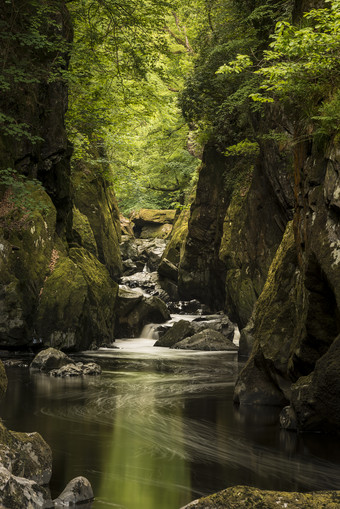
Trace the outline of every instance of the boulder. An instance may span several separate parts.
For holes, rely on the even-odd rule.
[[[117,302],[117,313],[118,317],[123,317],[129,314],[137,305],[143,298],[143,292],[136,290],[130,290],[121,286],[120,286],[118,291]]]
[[[168,237],[172,229],[172,225],[175,219],[176,214],[176,210],[164,210],[142,209],[130,217],[133,225],[134,234],[138,237],[146,239],[147,238],[160,238],[162,239]]]
[[[325,355],[318,360],[312,373],[308,376],[300,377],[296,383],[292,385],[290,403],[291,401],[291,410],[295,418],[296,429],[303,431],[321,431],[338,433],[340,428],[340,334],[333,343]],[[288,427],[283,421],[281,414],[281,426]],[[293,427],[290,422],[290,427]]]
[[[52,455],[50,447],[43,439],[39,433],[20,433],[7,430],[5,426],[0,421],[0,462],[2,466],[10,471],[14,476],[23,477],[42,485],[48,484],[50,480],[52,472]]]
[[[340,503],[340,491],[323,491],[307,493],[268,491],[246,486],[235,486],[214,494],[197,500],[190,503],[181,509],[220,509],[224,508],[233,509],[276,509],[280,508],[299,509],[327,509],[339,507]]]
[[[85,503],[93,500],[94,496],[91,484],[85,477],[80,476],[71,480],[67,485],[63,491],[54,501],[55,507],[59,507],[72,506]]]
[[[158,273],[160,277],[169,279],[175,282],[177,282],[178,278],[178,267],[171,262],[167,259],[163,258],[159,265],[158,269]]]
[[[172,346],[188,337],[198,333],[206,329],[217,331],[223,335],[224,340],[230,340],[229,343],[233,339],[235,327],[226,315],[220,315],[206,316],[198,317],[194,321],[180,320],[177,322],[157,341],[154,346],[172,347]]]
[[[211,329],[205,329],[201,331],[176,343],[172,348],[179,349],[191,350],[214,351],[237,351],[238,347],[235,345],[221,333],[215,330]]]
[[[72,350],[78,350],[87,349],[93,343],[103,342],[111,343],[114,338],[115,303],[118,290],[118,285],[111,278],[106,268],[100,263],[96,257],[83,248],[72,248],[69,252],[69,257],[60,257],[52,273],[45,282],[40,298],[37,322],[38,333],[44,344],[54,347]]]
[[[84,364],[80,362],[76,363],[68,364],[58,369],[51,370],[49,374],[55,377],[63,377],[61,378],[70,377],[88,375],[93,376],[100,375],[102,371],[100,366],[93,362]]]
[[[47,489],[41,486],[34,481],[15,475],[5,468],[4,466],[0,465],[0,505],[1,509],[21,509],[25,508],[44,509],[54,508],[54,506]]]
[[[69,357],[63,352],[54,348],[50,347],[38,353],[33,360],[30,365],[30,369],[39,371],[48,372],[54,369],[58,369],[73,362],[71,358]]]
[[[180,341],[189,336],[193,335],[195,330],[191,322],[184,320],[180,320],[174,324],[159,340],[157,340],[154,346],[171,347]]]
[[[124,217],[121,213],[119,217],[120,221],[121,231],[122,236],[125,235],[131,237],[133,237],[134,236],[132,224],[131,224],[130,220],[125,217]]]
[[[159,298],[154,296],[150,297],[141,296],[143,297],[135,301],[135,305],[131,309],[127,305],[124,309],[128,310],[126,314],[118,313],[118,316],[116,324],[116,332],[119,337],[138,337],[144,326],[149,323],[162,323],[170,319],[170,314],[165,303]]]

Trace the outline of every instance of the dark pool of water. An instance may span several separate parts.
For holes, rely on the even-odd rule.
[[[0,414],[9,429],[20,431],[39,431],[52,448],[54,461],[51,486],[53,498],[58,495],[70,479],[83,474],[91,481],[96,497],[92,509],[108,509],[112,507],[131,509],[178,509],[193,499],[236,484],[244,484],[275,490],[306,490],[339,489],[340,469],[340,442],[338,438],[312,434],[299,435],[280,429],[278,425],[278,408],[236,408],[232,402],[233,386],[238,372],[237,357],[230,353],[182,352],[152,348],[146,340],[138,344],[126,342],[123,350],[101,351],[95,357],[105,370],[100,377],[85,377],[81,379],[58,379],[40,374],[30,375],[27,369],[8,368],[9,384],[7,394],[0,406]]]

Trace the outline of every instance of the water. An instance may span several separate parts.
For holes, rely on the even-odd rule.
[[[9,429],[20,431],[39,431],[52,448],[54,461],[51,487],[53,497],[57,496],[71,478],[83,474],[91,481],[96,497],[92,509],[124,508],[129,509],[178,509],[195,498],[237,484],[246,484],[268,489],[297,490],[339,489],[340,470],[339,439],[315,434],[300,435],[280,429],[277,424],[278,409],[266,408],[235,408],[232,403],[233,386],[238,370],[236,354],[228,352],[191,352],[152,347],[154,340],[146,339],[116,341],[120,349],[103,349],[95,353],[84,354],[89,361],[90,356],[103,366],[102,377],[61,379],[38,374],[30,376],[28,370],[15,368],[8,369],[9,385],[6,397],[0,405],[0,413]]]

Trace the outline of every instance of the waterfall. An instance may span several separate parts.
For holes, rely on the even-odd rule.
[[[152,323],[144,326],[140,335],[140,338],[149,339],[153,339],[157,340],[159,338],[159,334],[156,330],[156,329],[158,325],[156,324],[152,324]]]

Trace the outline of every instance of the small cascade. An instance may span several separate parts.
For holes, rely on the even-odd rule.
[[[159,334],[157,330],[158,324],[153,324],[151,323],[144,326],[140,335],[140,338],[147,339],[153,339],[155,340],[159,339]]]

